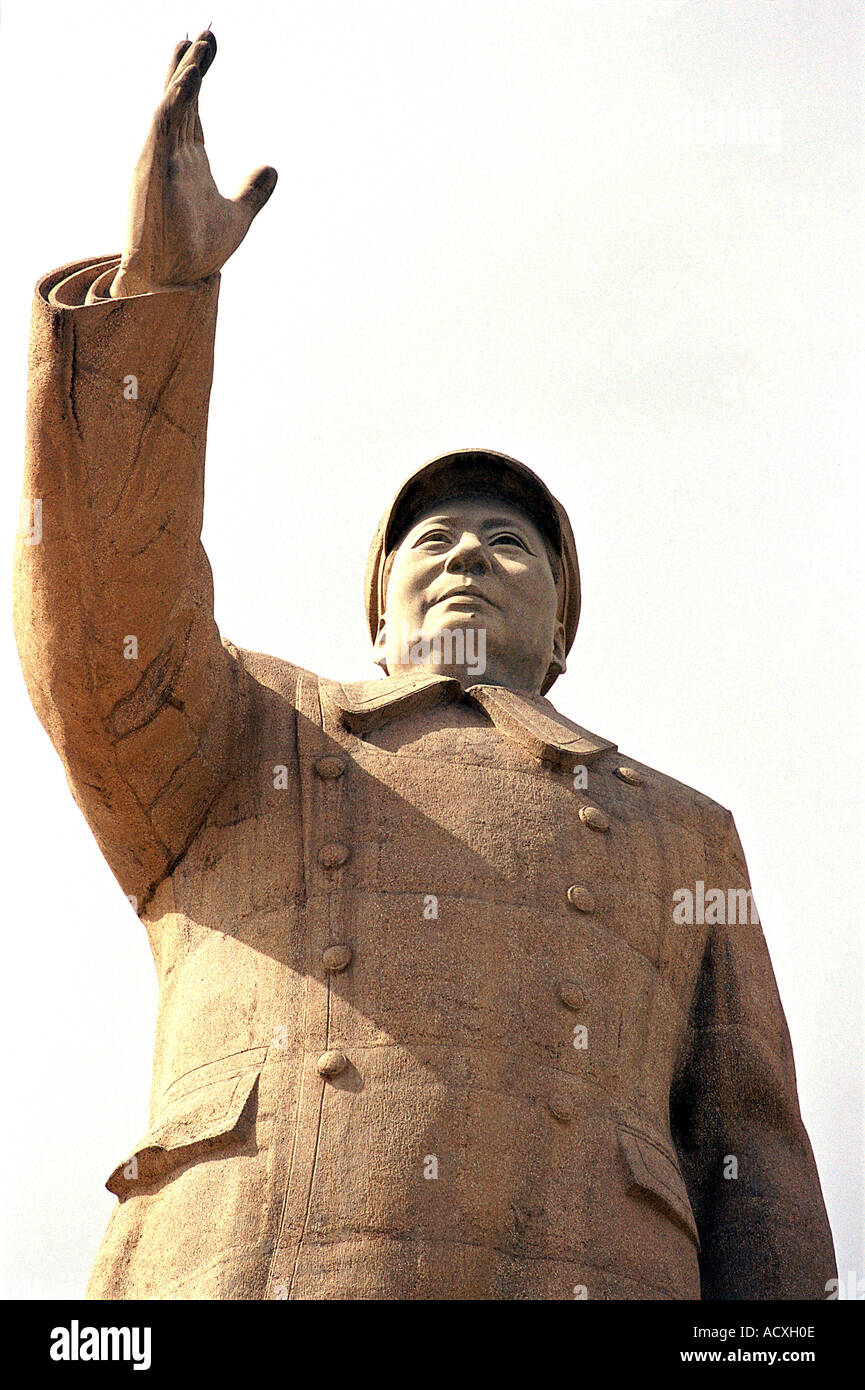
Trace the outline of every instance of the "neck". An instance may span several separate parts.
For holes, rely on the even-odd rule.
[[[393,676],[420,671],[457,680],[464,690],[479,685],[498,686],[533,697],[540,695],[542,679],[536,671],[528,671],[505,661],[498,661],[494,658],[484,662],[467,660],[461,661],[436,659],[437,654],[434,648],[422,659],[405,662],[388,663],[386,669],[388,674]]]

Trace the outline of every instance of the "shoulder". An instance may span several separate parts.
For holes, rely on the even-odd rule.
[[[594,773],[602,777],[605,789],[619,811],[630,817],[664,821],[702,839],[716,843],[728,840],[734,828],[731,811],[704,793],[645,763],[619,748],[614,748],[603,753],[589,770],[589,790]]]
[[[244,675],[264,692],[275,696],[297,707],[312,699],[317,701],[320,678],[317,674],[290,661],[267,654],[245,649],[223,639],[223,645]]]

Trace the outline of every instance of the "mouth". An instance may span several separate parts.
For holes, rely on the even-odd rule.
[[[459,589],[444,595],[429,606],[433,607],[445,604],[457,604],[461,606],[475,607],[479,604],[485,604],[493,608],[499,607],[491,599],[478,591],[470,589]]]

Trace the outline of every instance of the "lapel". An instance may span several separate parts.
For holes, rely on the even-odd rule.
[[[483,711],[499,731],[523,747],[537,759],[564,771],[571,771],[578,765],[587,765],[603,752],[614,749],[616,745],[593,734],[561,715],[549,701],[541,696],[533,697],[501,687],[481,684],[473,686],[464,692],[456,679],[418,669],[393,677],[346,683],[321,679],[320,686],[324,700],[336,713],[342,726],[356,735],[363,735],[395,719],[443,704],[465,699]]]

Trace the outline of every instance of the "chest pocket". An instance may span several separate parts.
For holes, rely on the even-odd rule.
[[[618,1130],[619,1147],[627,1169],[629,1192],[647,1199],[687,1232],[699,1251],[700,1241],[686,1187],[677,1163],[667,1148],[656,1138],[621,1125]]]
[[[244,1113],[255,1089],[267,1051],[265,1046],[202,1065],[176,1081],[165,1093],[163,1104],[153,1125],[122,1162],[115,1167],[106,1182],[105,1187],[122,1200],[139,1190],[163,1179],[185,1164],[217,1153],[243,1137]]]

